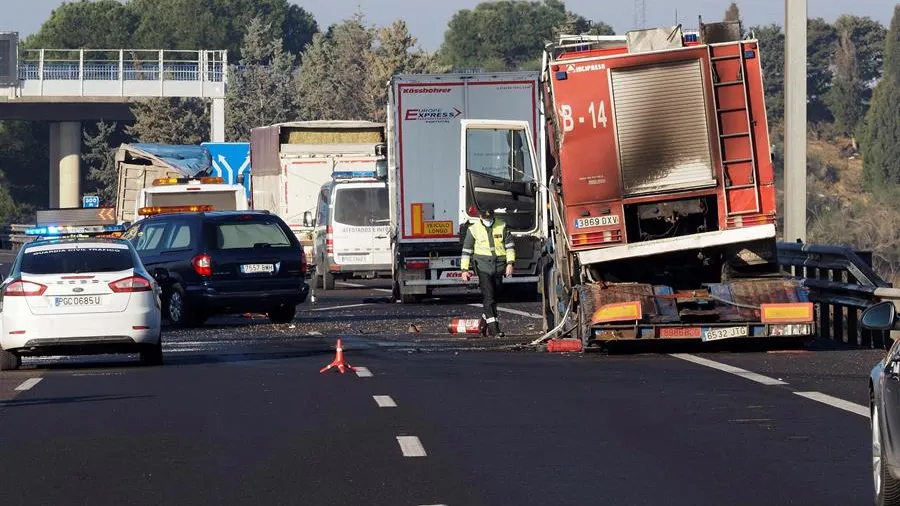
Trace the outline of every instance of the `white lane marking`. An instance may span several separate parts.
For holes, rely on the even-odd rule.
[[[39,377],[37,378],[30,378],[25,381],[15,388],[16,391],[23,391],[31,389],[43,379]]]
[[[400,446],[403,456],[408,457],[425,457],[427,454],[418,437],[414,436],[397,436],[397,440]]]
[[[394,292],[390,289],[380,288],[374,288],[371,290],[386,293],[392,293]]]
[[[383,395],[375,395],[373,397],[376,402],[378,406],[384,408],[397,407],[397,405],[393,399],[389,396]]]
[[[498,311],[504,312],[521,316],[523,316],[535,319],[543,319],[544,316],[533,313],[502,307],[497,307]],[[474,303],[469,306],[483,308],[483,304],[478,303]]]
[[[339,306],[311,309],[311,311],[328,311],[332,310],[343,309],[373,305],[374,304],[368,303],[357,303],[359,304],[354,304]]]
[[[868,418],[870,417],[870,411],[868,407],[815,391],[807,392],[792,392],[797,395],[809,399]]]
[[[306,334],[311,335],[322,335],[322,333],[318,331],[310,331]]]
[[[364,367],[354,366],[355,371],[358,377],[373,377],[372,373],[368,368]]]
[[[697,364],[701,365],[739,376],[752,381],[771,386],[774,385],[787,385],[786,382],[755,373],[740,368],[714,361],[687,354],[671,354],[670,356]]]

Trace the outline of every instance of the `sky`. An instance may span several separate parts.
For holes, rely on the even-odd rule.
[[[413,34],[425,50],[435,50],[440,46],[448,20],[457,10],[476,6],[482,0],[292,0],[314,15],[321,26],[325,27],[346,18],[358,9],[362,11],[370,23],[385,25],[398,18],[404,18]],[[698,15],[709,21],[720,21],[731,0],[645,0],[647,27],[673,25],[676,19],[686,28],[696,28]],[[62,0],[0,0],[5,8],[0,24],[0,31],[18,31],[21,39],[38,30],[42,22],[48,18],[52,10],[62,4]],[[822,17],[830,22],[843,13],[868,16],[888,26],[896,2],[892,0],[807,0],[809,17]],[[566,0],[567,8],[587,18],[608,23],[620,34],[632,28],[634,23],[634,0]],[[746,26],[773,23],[783,24],[785,2],[794,0],[738,0]]]

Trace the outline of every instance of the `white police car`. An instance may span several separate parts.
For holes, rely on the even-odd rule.
[[[40,227],[29,230],[25,234],[39,236],[38,240],[26,244],[19,252],[8,276],[0,285],[0,370],[17,369],[23,356],[71,355],[139,352],[142,364],[157,365],[162,363],[161,334],[161,313],[158,285],[144,267],[134,248],[128,241],[108,236],[125,229],[120,226],[62,227]]]

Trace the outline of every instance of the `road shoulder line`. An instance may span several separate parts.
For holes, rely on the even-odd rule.
[[[767,386],[780,385],[788,385],[786,382],[729,365],[711,360],[706,359],[688,354],[669,354],[673,357],[700,365],[729,373]]]

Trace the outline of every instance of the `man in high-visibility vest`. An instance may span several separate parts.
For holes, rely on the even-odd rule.
[[[471,279],[470,262],[473,256],[483,298],[483,317],[487,325],[488,335],[503,337],[504,333],[500,330],[497,314],[496,295],[502,285],[502,278],[512,276],[516,257],[513,240],[505,223],[494,218],[493,210],[481,210],[479,221],[472,224],[468,227],[464,240],[461,258],[462,279],[467,282]]]

